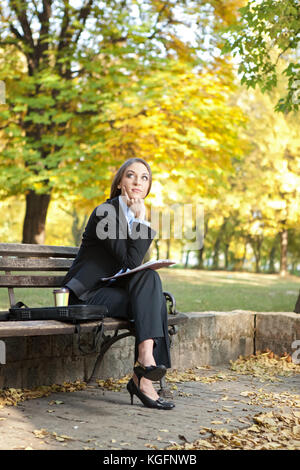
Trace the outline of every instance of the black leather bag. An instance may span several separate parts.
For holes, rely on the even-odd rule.
[[[84,305],[86,304],[52,307],[29,307],[22,302],[19,302],[10,308],[7,320],[12,321],[48,320],[56,320],[64,322],[70,322],[75,324],[88,321],[94,321],[103,319],[104,317],[108,315],[108,310],[106,306],[100,305]]]
[[[92,342],[90,345],[84,346],[84,341],[82,341],[82,335],[80,323],[92,321],[99,321],[104,319],[108,314],[108,310],[106,306],[100,305],[87,305],[83,304],[77,305],[73,305],[62,307],[29,307],[22,302],[19,302],[10,308],[7,320],[10,321],[24,321],[47,320],[56,320],[64,322],[69,322],[75,324],[75,331],[78,336],[78,349],[84,354],[89,354],[97,351],[97,346],[102,340],[104,328],[103,326],[103,322],[101,322],[93,328],[92,335]]]

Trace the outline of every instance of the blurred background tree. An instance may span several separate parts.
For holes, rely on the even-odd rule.
[[[174,257],[181,265],[207,269],[247,270],[275,273],[299,272],[300,215],[299,200],[300,150],[298,113],[295,84],[298,78],[298,54],[299,8],[296,1],[196,0],[133,0],[97,2],[92,0],[18,0],[3,0],[0,9],[0,79],[6,84],[6,103],[0,106],[0,212],[3,222],[0,229],[1,241],[78,245],[89,214],[94,207],[108,197],[112,175],[125,159],[136,156],[146,159],[152,167],[154,176],[153,191],[147,200],[149,216],[152,207],[164,214],[175,204],[202,204],[204,209],[204,244],[191,251],[187,240],[160,236],[156,239],[149,257]]]
[[[185,159],[195,169],[197,157],[203,157],[203,167],[229,166],[232,152],[236,151],[234,143],[237,122],[229,109],[225,112],[227,117],[212,125],[221,100],[226,109],[225,92],[229,92],[232,85],[231,69],[226,60],[216,57],[218,28],[232,20],[231,6],[242,4],[238,0],[229,2],[173,0],[109,0],[102,2],[91,0],[72,1],[62,0],[3,0],[0,9],[0,78],[6,82],[6,104],[1,107],[1,160],[0,195],[2,199],[12,195],[26,195],[26,204],[22,241],[26,243],[44,243],[47,212],[52,197],[57,194],[61,199],[78,198],[82,205],[103,197],[113,172],[123,160],[134,155],[147,156],[159,173],[171,163],[178,168],[185,168]],[[220,154],[213,134],[219,134],[228,129],[229,139],[227,148]],[[204,117],[197,112],[198,103],[207,107]],[[201,57],[202,53],[210,54],[209,62]],[[204,126],[199,126],[199,119],[204,120]]]
[[[228,33],[223,51],[227,52],[232,51],[235,56],[239,57],[239,72],[241,76],[241,83],[253,88],[257,86],[264,92],[274,90],[283,77],[287,78],[287,86],[275,104],[275,110],[285,112],[298,111],[300,102],[300,65],[299,61],[300,47],[300,7],[299,0],[249,0],[245,6],[239,10],[241,15],[236,22],[231,24]],[[286,63],[284,68],[280,67],[283,58]]]

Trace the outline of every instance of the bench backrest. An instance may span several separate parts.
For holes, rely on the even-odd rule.
[[[5,273],[0,275],[0,287],[7,287],[9,296],[10,305],[15,304],[14,287],[60,287],[63,279],[62,272],[66,272],[71,265],[78,251],[78,247],[60,246],[52,246],[32,244],[12,244],[0,243],[0,271]],[[57,271],[62,275],[54,275]],[[32,273],[40,272],[38,275]]]

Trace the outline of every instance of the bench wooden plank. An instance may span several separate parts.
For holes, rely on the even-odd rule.
[[[60,287],[65,276],[47,276],[19,275],[0,275],[0,287],[34,287],[38,288],[47,287]]]
[[[51,246],[47,245],[27,244],[12,244],[0,243],[0,256],[25,256],[27,257],[32,256],[45,257],[70,258],[74,258],[78,252],[79,248],[75,247],[63,246]]]
[[[34,321],[4,321],[0,322],[0,338],[10,337],[25,336],[56,335],[59,334],[75,334],[75,325],[54,320],[36,320]],[[133,324],[127,320],[108,317],[103,320],[104,326],[104,331],[126,330],[130,330],[133,328]],[[178,325],[186,321],[188,317],[184,314],[180,314],[176,315],[168,315],[168,326]],[[100,323],[96,321],[97,322],[92,322],[80,323],[82,332],[89,332]]]
[[[75,334],[75,325],[70,323],[66,323],[54,320],[37,320],[33,321],[10,321],[0,322],[0,338],[10,337],[50,335],[65,334]],[[105,318],[104,321],[104,331],[109,331],[119,329],[130,329],[130,324],[128,321],[109,318]],[[88,332],[93,330],[93,328],[102,322],[94,322],[82,323],[80,324],[82,332]]]
[[[67,271],[73,263],[73,259],[59,258],[41,258],[7,257],[2,257],[0,260],[0,270],[19,271]]]

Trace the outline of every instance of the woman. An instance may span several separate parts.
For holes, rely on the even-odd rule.
[[[120,167],[113,180],[111,188],[110,199],[96,208],[91,215],[86,227],[78,254],[64,280],[64,285],[70,289],[70,304],[77,304],[81,302],[97,305],[107,305],[109,316],[127,318],[134,321],[136,330],[135,363],[133,376],[126,386],[131,398],[131,405],[135,394],[147,408],[172,409],[175,405],[160,398],[151,381],[161,379],[170,365],[170,359],[166,304],[159,275],[156,271],[148,269],[109,281],[102,281],[101,278],[109,277],[119,272],[124,272],[140,265],[155,235],[154,231],[145,220],[145,209],[144,200],[151,188],[152,174],[149,164],[140,158],[133,158],[128,160]]]

